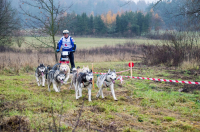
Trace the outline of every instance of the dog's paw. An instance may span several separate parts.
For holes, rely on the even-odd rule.
[[[81,97],[79,95],[77,98],[76,96],[76,100],[77,100]]]
[[[118,101],[118,99],[113,99],[116,101]]]

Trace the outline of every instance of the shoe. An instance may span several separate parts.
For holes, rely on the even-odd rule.
[[[76,68],[72,68],[72,71],[76,71],[77,69]]]
[[[70,68],[70,73],[74,73],[72,72],[76,71],[78,70],[76,68],[72,68],[71,70]]]

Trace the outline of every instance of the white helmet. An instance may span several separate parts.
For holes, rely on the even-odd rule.
[[[64,34],[69,34],[69,31],[68,30],[64,30],[63,33]]]

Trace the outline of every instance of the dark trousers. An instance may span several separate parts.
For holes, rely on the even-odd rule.
[[[68,56],[70,60],[71,66],[71,68],[75,68],[74,57],[74,56],[73,52],[70,52],[70,54]]]

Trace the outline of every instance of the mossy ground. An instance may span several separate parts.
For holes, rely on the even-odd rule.
[[[1,104],[5,104],[0,106],[1,112],[5,118],[16,116],[24,116],[29,120],[30,128],[34,130],[42,130],[44,131],[48,129],[49,123],[53,123],[52,119],[55,115],[56,123],[61,123],[60,128],[64,131],[70,131],[74,128],[81,109],[82,111],[79,124],[77,131],[124,131],[128,132],[141,131],[167,131],[171,132],[182,131],[200,131],[200,89],[198,85],[191,85],[150,81],[146,80],[140,80],[124,78],[122,86],[119,81],[116,81],[115,87],[115,91],[118,101],[114,101],[109,88],[104,89],[104,93],[105,99],[95,98],[98,90],[96,86],[94,90],[92,90],[92,102],[88,102],[87,93],[86,89],[83,90],[83,97],[77,101],[75,98],[75,94],[74,89],[69,90],[69,84],[62,87],[61,93],[56,93],[52,88],[52,92],[48,92],[47,86],[43,87],[38,87],[35,80],[34,71],[29,71],[27,74],[22,71],[17,76],[12,74],[12,72],[4,72],[4,75],[0,75],[0,94]],[[169,79],[180,79],[178,80],[186,79],[192,81],[200,81],[199,76],[194,75],[186,71],[176,70],[172,68],[170,69],[161,66],[159,67],[148,67],[141,64],[136,64],[133,71],[133,76],[151,77]],[[108,68],[115,69],[117,71],[121,71],[127,69],[127,63],[123,62],[115,62],[111,63],[94,64],[94,71],[99,72],[106,72]],[[179,92],[178,89],[188,89],[188,92]],[[80,66],[87,65],[91,66],[91,64],[83,63],[79,63]],[[130,75],[130,72],[126,72],[121,75]],[[83,103],[83,110],[81,108]],[[52,109],[54,113],[52,114]]]

